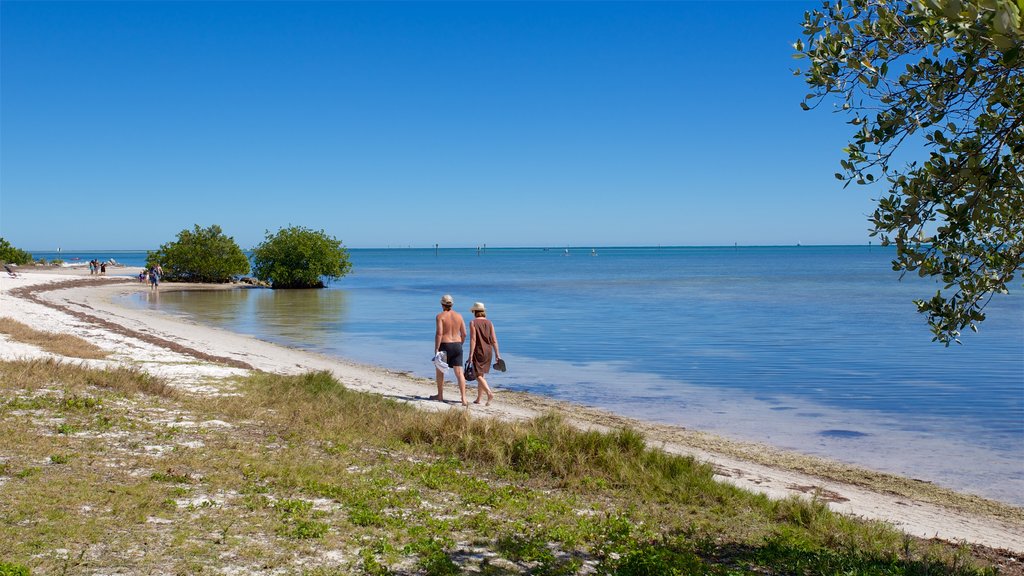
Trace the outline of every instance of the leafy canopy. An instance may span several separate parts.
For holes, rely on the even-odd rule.
[[[253,250],[253,272],[256,277],[271,284],[272,288],[324,288],[323,279],[339,279],[349,272],[351,267],[348,253],[340,241],[326,234],[323,230],[315,231],[307,228],[294,226],[283,228],[273,235],[267,230],[265,241]]]
[[[167,280],[192,282],[223,283],[231,281],[235,276],[247,274],[250,270],[249,260],[232,237],[225,236],[218,224],[201,229],[197,223],[192,230],[185,229],[178,233],[177,241],[164,244],[156,251],[147,252],[147,268],[160,264]]]
[[[32,255],[28,252],[12,246],[5,238],[0,237],[0,262],[22,265],[32,262]]]
[[[941,280],[942,286],[932,298],[915,300],[919,312],[926,314],[935,339],[949,346],[966,326],[974,330],[985,318],[984,309],[995,293],[1008,293],[1007,286],[1021,268],[1024,245],[1024,35],[1024,0],[849,0],[823,4],[822,9],[804,13],[803,39],[796,42],[797,58],[808,58],[810,67],[802,73],[811,91],[801,104],[804,109],[815,108],[828,99],[839,113],[846,114],[854,131],[838,179],[861,184],[884,182],[887,187],[871,217],[871,235],[896,248],[893,270]]]

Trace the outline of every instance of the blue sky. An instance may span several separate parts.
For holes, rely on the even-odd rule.
[[[792,54],[803,13],[820,2],[310,2],[7,2],[0,3],[0,233],[21,249],[153,249],[194,224],[218,224],[245,249],[262,241],[265,231],[293,224],[324,230],[350,247],[505,246],[859,244],[868,242],[866,219],[881,188],[843,187],[834,177],[849,130],[842,117],[823,109],[806,113],[798,106],[806,89]]]

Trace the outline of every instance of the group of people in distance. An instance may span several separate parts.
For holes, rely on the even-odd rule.
[[[475,302],[470,309],[474,316],[469,326],[469,361],[476,373],[477,386],[477,397],[474,403],[480,404],[486,392],[486,405],[490,405],[493,394],[485,379],[491,367],[492,353],[496,361],[495,367],[503,371],[504,363],[500,355],[498,343],[493,323],[486,318],[486,309],[483,303]],[[441,299],[442,312],[436,316],[436,325],[434,355],[435,360],[443,352],[445,362],[454,372],[459,387],[462,405],[467,406],[465,375],[463,369],[463,344],[466,340],[467,330],[462,316],[452,309],[454,302],[452,296],[445,294]],[[435,364],[437,391],[437,395],[429,396],[431,400],[443,401],[444,371]]]
[[[140,283],[144,282],[148,279],[152,290],[157,290],[159,285],[159,280],[163,273],[162,267],[158,264],[157,264],[140,272],[138,278]]]
[[[90,275],[105,275],[106,273],[107,262],[101,262],[97,259],[93,259],[88,262],[89,267]]]

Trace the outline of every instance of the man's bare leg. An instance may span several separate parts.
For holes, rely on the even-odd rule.
[[[438,392],[436,396],[431,396],[430,399],[432,400],[443,401],[443,393],[444,377],[444,373],[436,368],[435,368],[437,388]]]
[[[461,402],[463,406],[469,406],[466,397],[466,381],[464,376],[462,367],[454,367],[454,372],[456,376],[458,382],[461,398]]]

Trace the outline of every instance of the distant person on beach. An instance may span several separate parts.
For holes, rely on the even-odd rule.
[[[452,310],[453,300],[452,296],[445,294],[440,300],[443,311],[436,316],[435,346],[434,354],[443,351],[446,355],[448,364],[453,370],[458,383],[463,407],[468,405],[466,398],[466,383],[463,372],[463,343],[466,337],[466,330],[463,318],[460,314]],[[435,367],[438,394],[429,398],[433,400],[443,401],[444,372]]]
[[[149,271],[148,275],[151,286],[151,290],[158,290],[159,280],[158,267],[152,267]]]
[[[493,395],[485,377],[489,371],[492,357],[492,351],[497,360],[501,361],[495,330],[492,322],[486,318],[486,308],[482,302],[477,302],[472,305],[471,310],[475,317],[470,323],[470,352],[469,356],[477,375],[477,397],[474,403],[479,405],[485,392],[487,396],[486,405],[490,405]]]

